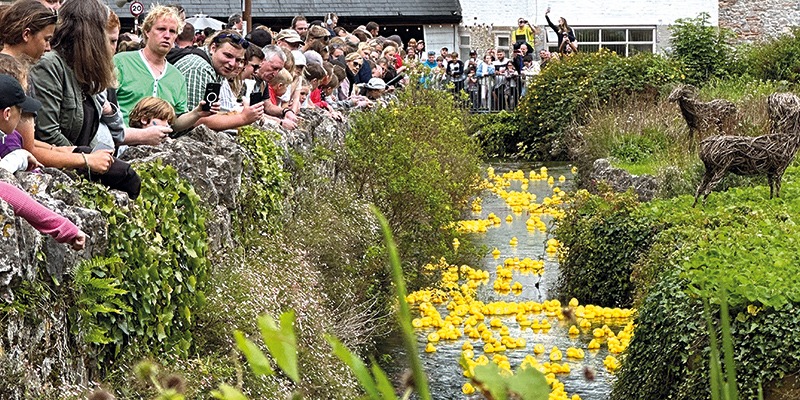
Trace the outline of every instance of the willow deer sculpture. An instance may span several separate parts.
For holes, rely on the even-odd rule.
[[[689,138],[693,141],[701,137],[697,135],[704,133],[712,128],[716,128],[716,133],[720,134],[731,133],[732,129],[735,124],[735,118],[737,114],[737,108],[732,102],[722,99],[716,99],[709,102],[702,102],[697,99],[697,89],[691,85],[680,85],[674,89],[667,99],[672,102],[677,102],[689,129]]]
[[[711,136],[701,141],[700,145],[699,156],[705,166],[705,173],[696,193],[692,208],[697,204],[699,196],[703,194],[703,205],[713,189],[728,172],[740,175],[751,175],[766,174],[770,188],[770,199],[780,196],[781,181],[783,173],[794,157],[800,144],[800,98],[790,93],[775,93],[768,98],[768,109],[771,125],[770,134],[754,137],[732,136]]]

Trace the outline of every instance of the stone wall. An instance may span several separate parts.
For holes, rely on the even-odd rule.
[[[779,0],[719,0],[719,26],[734,30],[742,42],[753,42],[778,36],[789,31],[791,27],[800,25],[800,5],[797,1]]]
[[[589,182],[588,189],[594,192],[600,182],[604,182],[617,192],[624,192],[632,188],[638,195],[640,201],[651,201],[658,193],[659,187],[659,183],[653,176],[647,175],[633,175],[623,169],[613,167],[608,159],[598,159],[594,161],[592,169],[589,176]]]
[[[91,376],[92,360],[81,339],[72,333],[68,315],[74,296],[68,283],[75,267],[83,260],[104,254],[108,243],[107,224],[98,211],[83,207],[72,177],[57,169],[45,168],[43,173],[18,173],[14,176],[0,169],[0,180],[13,184],[30,193],[39,202],[71,220],[89,235],[85,250],[76,252],[33,229],[27,222],[15,216],[10,205],[0,200],[0,293],[5,302],[4,314],[0,321],[0,399],[45,398],[66,398],[71,394],[78,396],[96,377]],[[206,222],[211,253],[218,260],[228,247],[233,246],[231,215],[238,207],[238,195],[248,153],[231,136],[200,127],[185,136],[157,147],[143,146],[130,148],[121,158],[135,164],[157,159],[176,168],[180,176],[191,183],[212,215]],[[305,122],[293,132],[281,132],[281,145],[286,151],[288,163],[290,150],[307,150],[320,140],[335,146],[343,146],[346,125],[326,118],[319,113],[304,111]],[[13,300],[23,290],[29,292],[37,286],[41,292],[25,294],[36,304],[19,305]],[[125,194],[113,191],[121,207],[129,202]],[[322,165],[325,175],[334,177],[337,171]]]

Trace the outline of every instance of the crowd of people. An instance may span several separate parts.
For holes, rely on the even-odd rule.
[[[558,52],[552,54],[545,47],[538,52],[538,57],[534,52],[535,35],[537,31],[525,18],[518,18],[518,27],[510,32],[513,44],[510,48],[511,52],[507,55],[504,48],[488,48],[481,54],[474,50],[470,51],[468,58],[462,60],[457,52],[449,52],[447,48],[442,48],[439,52],[429,51],[423,64],[430,68],[430,81],[440,87],[446,87],[450,83],[454,92],[467,91],[470,109],[475,112],[489,112],[514,109],[522,96],[526,94],[527,80],[538,74],[554,60],[576,53],[579,48],[574,33],[564,18],[559,18],[559,25],[555,25],[549,19],[549,7],[544,16],[557,36]]]
[[[383,37],[374,21],[350,31],[340,27],[334,12],[315,22],[298,15],[288,28],[276,32],[259,25],[243,37],[241,15],[231,16],[227,29],[199,31],[185,21],[185,12],[180,5],[154,5],[147,14],[138,34],[120,34],[120,19],[99,0],[20,0],[0,7],[0,106],[3,114],[0,123],[0,168],[13,172],[48,167],[60,168],[125,193],[132,199],[138,197],[142,182],[129,164],[117,158],[129,146],[146,145],[157,146],[204,124],[215,131],[229,131],[258,122],[295,130],[303,108],[315,108],[338,120],[346,109],[381,107],[394,90],[408,84],[412,76],[429,87],[452,82],[455,91],[468,91],[473,108],[512,108],[524,93],[524,77],[538,73],[552,58],[544,49],[534,61],[533,28],[520,18],[513,54],[506,57],[504,49],[488,49],[480,59],[474,50],[464,62],[456,52],[427,50],[424,41],[411,39],[405,44],[398,35]],[[85,243],[85,234],[59,216],[50,214],[31,224],[78,249]],[[18,214],[29,217],[44,213],[30,197],[2,183],[0,197],[13,205]],[[578,50],[573,35],[562,18],[558,37],[565,42],[565,49]]]

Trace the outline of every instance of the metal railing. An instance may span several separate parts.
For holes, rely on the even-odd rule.
[[[447,76],[431,77],[431,86],[443,90],[449,90],[456,94],[462,92],[466,93],[467,97],[465,106],[473,113],[492,113],[504,110],[511,111],[515,110],[526,90],[526,75],[496,75],[494,76],[472,77],[468,76],[461,79],[453,79]]]

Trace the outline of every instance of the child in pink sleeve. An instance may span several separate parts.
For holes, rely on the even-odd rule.
[[[44,234],[52,235],[59,243],[69,243],[76,250],[83,249],[85,245],[86,235],[70,221],[40,204],[29,195],[11,184],[0,182],[0,198],[6,201],[13,207],[15,214],[24,218],[36,229]],[[13,132],[19,123],[23,112],[34,114],[41,109],[41,103],[27,96],[18,81],[10,75],[0,74],[0,141],[6,138],[6,132]],[[17,171],[17,167],[8,168],[13,172]]]
[[[5,182],[0,182],[0,197],[14,208],[15,214],[25,219],[36,229],[40,232],[51,236],[60,243],[69,243],[73,249],[78,250],[82,249],[85,245],[86,235],[79,228],[66,218],[50,210],[39,203],[26,193],[14,186]]]

